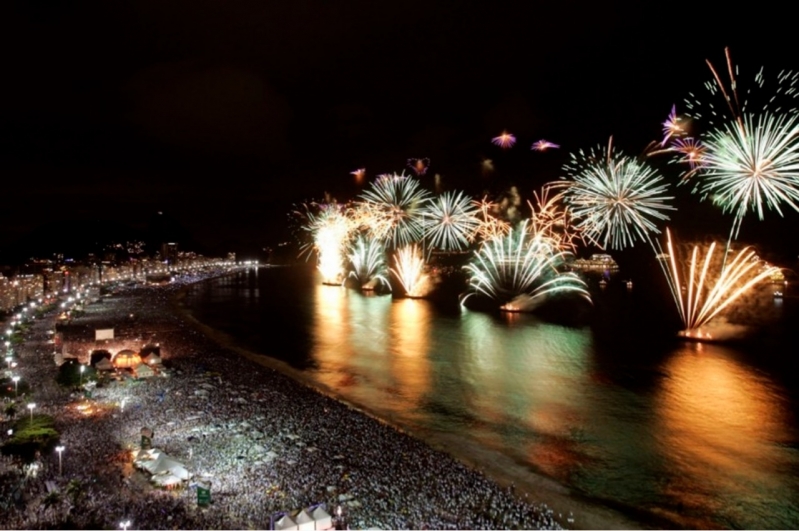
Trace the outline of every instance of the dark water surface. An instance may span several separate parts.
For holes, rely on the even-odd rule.
[[[274,267],[244,272],[194,286],[185,304],[200,321],[235,336],[246,347],[284,361],[304,371],[348,400],[414,430],[463,436],[588,496],[611,504],[670,518],[688,527],[763,528],[799,529],[799,379],[794,365],[799,337],[799,300],[767,301],[765,327],[752,340],[728,345],[691,343],[663,338],[658,311],[669,307],[653,308],[615,282],[594,294],[596,316],[585,327],[570,327],[543,321],[531,315],[493,315],[425,301],[366,295],[354,290],[321,285],[314,272],[306,268]]]

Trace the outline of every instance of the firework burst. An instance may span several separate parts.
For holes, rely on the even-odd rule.
[[[799,116],[763,114],[756,117],[747,114],[739,121],[732,122],[710,133],[704,143],[706,151],[702,157],[699,178],[694,190],[704,198],[709,197],[726,212],[733,212],[735,216],[732,232],[736,237],[743,217],[748,210],[757,212],[759,218],[763,219],[764,207],[775,210],[782,216],[781,203],[799,211]]]
[[[676,112],[676,106],[673,105],[670,113],[666,121],[663,122],[663,133],[664,137],[660,145],[664,147],[670,138],[682,136],[686,132],[685,129],[681,123],[681,119]]]
[[[582,280],[572,273],[559,273],[558,268],[569,254],[559,249],[556,242],[540,234],[534,234],[528,226],[528,222],[524,221],[516,228],[512,229],[504,236],[485,242],[473,259],[465,268],[470,276],[469,283],[470,295],[478,293],[496,301],[504,311],[529,311],[539,306],[549,297],[559,294],[576,294],[590,300],[586,287]]]
[[[531,150],[536,151],[542,152],[551,149],[556,149],[560,148],[560,146],[549,141],[542,139],[532,144]]]
[[[304,247],[304,252],[309,252],[315,251],[318,258],[318,268],[325,284],[339,284],[344,280],[346,248],[353,233],[352,219],[348,215],[347,207],[334,203],[318,205],[319,211],[316,215],[309,211],[306,215],[308,221],[304,228],[312,234],[312,241]]]
[[[366,173],[366,169],[364,168],[360,168],[349,173],[353,175],[357,184],[361,184],[364,181]]]
[[[407,296],[414,298],[422,297],[428,294],[432,288],[432,282],[430,276],[426,271],[426,264],[421,250],[418,245],[414,244],[402,248],[398,250],[395,257],[396,261],[396,268],[390,269],[405,290]]]
[[[430,162],[429,158],[412,158],[407,161],[408,167],[415,172],[418,177],[424,176],[427,172],[429,167]]]
[[[613,151],[612,140],[603,153],[594,150],[572,154],[570,162],[565,165],[564,169],[571,182],[565,191],[564,199],[576,220],[575,227],[583,232],[584,237],[602,248],[620,249],[633,244],[638,238],[651,242],[649,232],[659,232],[654,221],[670,219],[663,211],[675,209],[667,203],[674,197],[666,195],[667,185],[656,171],[646,163]]]
[[[718,70],[707,60],[713,79],[705,85],[712,95],[722,97],[695,101],[691,107],[694,118],[703,119],[710,129],[702,138],[701,149],[689,152],[694,161],[686,177],[699,176],[694,182],[694,191],[704,199],[709,197],[726,212],[735,214],[729,240],[737,236],[744,215],[749,211],[757,212],[758,218],[763,219],[765,209],[775,210],[782,216],[781,206],[786,205],[799,212],[799,114],[796,107],[798,73],[780,71],[775,80],[767,78],[762,67],[755,77],[755,85],[739,95],[738,68],[732,62],[729,49],[725,49],[728,83],[724,82]],[[715,107],[717,99],[723,100],[727,108],[724,112]],[[685,153],[686,146],[675,146],[675,151]]]
[[[507,131],[503,131],[503,133],[498,136],[493,138],[492,141],[493,144],[504,149],[508,149],[514,146],[517,140],[515,136]]]
[[[568,188],[568,183],[562,182],[554,182],[543,186],[540,192],[534,192],[534,202],[527,201],[532,213],[531,222],[531,230],[535,233],[543,234],[557,243],[561,249],[573,251],[576,249],[576,240],[584,241],[582,230],[573,226],[571,222],[572,216],[569,210],[564,203],[565,193]]]
[[[349,259],[352,266],[349,276],[357,281],[363,290],[374,290],[382,285],[390,289],[390,285],[387,278],[388,271],[385,260],[385,247],[380,241],[362,234],[357,237],[349,254]]]
[[[479,237],[481,240],[485,241],[506,235],[511,230],[511,224],[499,216],[500,210],[500,205],[485,198],[480,201],[473,201],[473,206],[478,210],[478,226],[472,238],[473,240]]]
[[[681,154],[682,158],[680,162],[688,163],[690,170],[687,175],[688,177],[703,166],[706,149],[704,145],[698,140],[690,137],[675,139],[670,149],[672,151]]]
[[[430,194],[420,186],[419,181],[404,174],[382,175],[373,182],[369,190],[362,194],[357,206],[357,216],[361,224],[375,237],[385,243],[389,243],[396,247],[407,245],[421,239],[423,232],[423,223],[420,214]]]
[[[477,209],[470,197],[461,192],[448,192],[428,201],[425,206],[422,214],[425,239],[430,243],[431,247],[447,251],[455,251],[465,249],[473,239],[475,233],[478,229],[480,222]]]
[[[713,255],[717,244],[713,243],[706,249],[703,259],[698,245],[693,247],[690,260],[682,262],[676,253],[670,233],[667,229],[668,267],[665,271],[676,305],[684,326],[681,336],[696,339],[715,339],[702,327],[707,327],[710,322],[728,308],[756,285],[772,277],[780,269],[770,266],[763,267],[752,249],[747,247],[735,254],[734,258],[724,265],[724,260]]]
[[[742,92],[739,78],[739,67],[733,64],[729,48],[725,48],[727,82],[723,80],[719,70],[708,59],[706,62],[712,74],[712,80],[705,83],[705,87],[710,94],[710,98],[701,98],[692,93],[685,100],[686,114],[691,118],[702,122],[711,127],[725,126],[730,117],[740,122],[744,114],[763,113],[767,112],[778,114],[785,112],[794,114],[797,110],[796,104],[799,93],[797,85],[799,81],[799,73],[782,69],[776,76],[769,76],[762,67],[754,77],[754,84],[747,87]]]

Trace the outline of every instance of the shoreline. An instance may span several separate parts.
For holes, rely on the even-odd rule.
[[[256,364],[278,372],[300,384],[419,441],[440,452],[444,453],[486,477],[501,487],[513,489],[514,495],[522,501],[545,504],[554,513],[553,517],[563,528],[576,529],[638,529],[681,528],[680,523],[668,517],[645,513],[636,518],[600,501],[590,499],[572,491],[568,487],[537,473],[502,453],[480,447],[475,443],[450,435],[413,430],[384,417],[369,409],[346,400],[327,386],[288,364],[265,353],[256,352],[244,346],[233,336],[199,321],[183,303],[192,285],[186,285],[170,296],[169,305],[179,318],[222,348],[229,350]],[[199,282],[205,283],[214,280],[210,278]],[[479,453],[482,460],[474,457]]]

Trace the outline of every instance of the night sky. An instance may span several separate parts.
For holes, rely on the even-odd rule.
[[[48,233],[56,226],[68,241],[70,223],[84,232],[120,224],[142,229],[163,211],[206,249],[256,249],[285,239],[285,217],[292,203],[322,196],[326,190],[345,201],[358,192],[350,172],[364,166],[368,176],[404,169],[408,157],[430,157],[429,179],[439,172],[446,188],[498,193],[515,184],[526,199],[541,184],[558,178],[569,151],[605,143],[612,133],[615,144],[634,155],[658,137],[670,108],[711,78],[704,59],[723,63],[725,45],[731,47],[734,59],[752,77],[759,67],[799,69],[790,15],[755,5],[745,12],[692,13],[688,4],[639,3],[633,9],[613,2],[500,3],[439,0],[397,2],[300,0],[288,2],[179,0],[140,0],[133,2],[9,2],[1,6],[4,95],[0,100],[1,152],[5,202],[0,210],[0,246],[11,249],[38,227]],[[732,221],[709,203],[699,203],[684,186],[674,224],[687,233],[724,232]],[[772,212],[764,224],[748,216],[741,238],[764,243],[795,258],[799,245],[782,238],[798,226],[796,214],[782,219]],[[505,128],[521,139],[515,149],[503,153],[489,142]],[[560,151],[534,153],[528,146],[542,137],[564,146]],[[489,179],[481,175],[480,163],[484,156],[493,160],[497,171]],[[677,180],[677,170],[666,168],[666,175]]]

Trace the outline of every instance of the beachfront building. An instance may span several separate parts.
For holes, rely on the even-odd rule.
[[[21,305],[33,300],[37,300],[42,298],[44,294],[44,278],[40,275],[18,275],[12,278],[8,278],[0,274],[0,311],[8,312]]]

